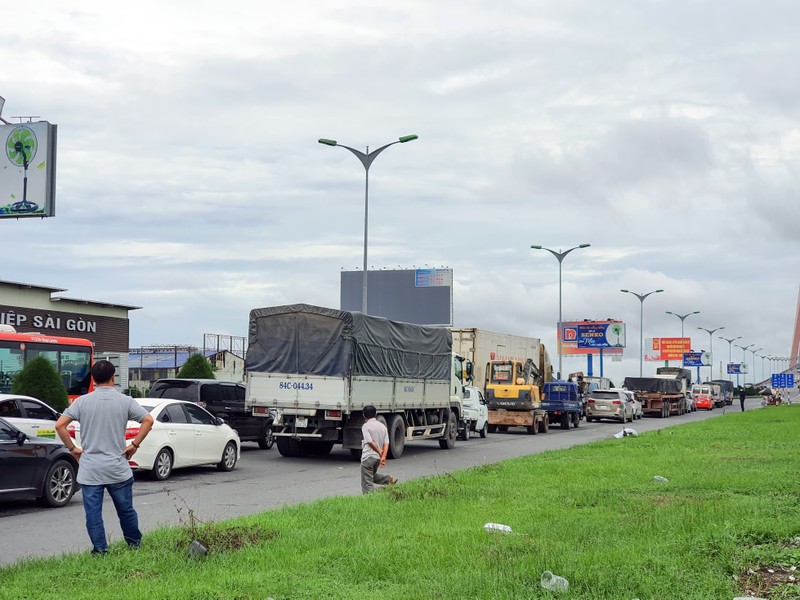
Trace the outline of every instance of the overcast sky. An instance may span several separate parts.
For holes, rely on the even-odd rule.
[[[0,31],[0,93],[6,100],[3,116],[36,115],[58,126],[57,217],[0,221],[3,256],[0,279],[69,289],[65,296],[142,306],[131,314],[131,345],[202,344],[204,332],[246,336],[249,309],[298,302],[339,307],[339,272],[362,267],[365,170],[350,152],[316,143],[323,136],[363,150],[415,132],[420,140],[387,149],[370,168],[370,266],[376,268],[453,267],[455,325],[537,337],[554,349],[558,302],[558,262],[532,243],[563,250],[585,242],[592,245],[563,260],[563,319],[619,318],[627,323],[628,346],[624,362],[605,361],[606,376],[638,375],[640,301],[619,289],[643,292],[664,288],[644,302],[644,337],[679,337],[680,321],[664,312],[702,312],[685,320],[695,350],[709,350],[709,335],[696,327],[726,327],[713,337],[716,362],[728,360],[727,336],[788,357],[798,294],[800,222],[798,161],[800,157],[800,4],[793,0],[450,1],[385,4],[361,1],[228,2],[166,1],[64,3],[47,0],[8,7]],[[586,370],[585,358],[564,357],[564,371]],[[742,350],[733,346],[733,362],[741,362]]]

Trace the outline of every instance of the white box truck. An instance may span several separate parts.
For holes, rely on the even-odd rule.
[[[390,437],[389,457],[400,458],[407,440],[435,439],[443,449],[454,447],[462,417],[464,359],[452,352],[452,336],[447,328],[412,324],[346,311],[303,304],[254,309],[250,312],[248,349],[246,355],[246,406],[256,415],[267,417],[272,409],[277,414],[273,428],[278,449],[282,456],[299,456],[328,453],[338,444],[360,456],[364,405],[375,405],[379,420],[385,421]]]

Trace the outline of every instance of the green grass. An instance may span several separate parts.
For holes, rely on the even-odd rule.
[[[355,598],[552,598],[539,584],[541,572],[548,569],[568,579],[571,586],[563,598],[626,599],[728,599],[744,594],[745,586],[770,598],[800,598],[799,585],[761,581],[761,569],[800,566],[800,435],[800,406],[785,406],[734,414],[623,439],[614,439],[404,483],[367,496],[326,499],[201,528],[197,535],[212,547],[208,557],[189,559],[185,550],[191,537],[186,527],[162,530],[145,536],[143,548],[133,553],[116,544],[105,559],[84,554],[27,562],[0,571],[0,598],[203,598],[214,599]],[[486,533],[482,528],[487,521],[510,525],[516,534]],[[669,478],[668,484],[653,481],[654,474]]]

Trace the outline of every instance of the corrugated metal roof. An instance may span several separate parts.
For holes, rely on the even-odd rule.
[[[179,368],[183,366],[194,352],[166,350],[162,352],[144,352],[146,353],[133,352],[129,353],[129,368],[134,369],[168,369]],[[208,358],[218,353],[212,349],[204,353],[205,357]]]

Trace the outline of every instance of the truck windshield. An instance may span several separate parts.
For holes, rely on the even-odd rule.
[[[490,382],[493,383],[511,383],[513,374],[513,364],[509,363],[503,363],[497,364],[492,364]]]

